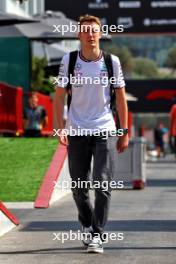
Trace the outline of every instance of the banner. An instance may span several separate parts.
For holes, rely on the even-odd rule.
[[[46,0],[45,8],[46,10],[61,11],[68,17],[76,20],[77,22],[80,15],[91,14],[97,16],[101,18],[103,23],[109,25],[124,25],[124,33],[168,33],[172,33],[176,31],[176,0],[167,0],[169,1],[160,0],[122,0],[74,0],[74,6],[72,0],[57,1],[53,0]],[[69,7],[67,6],[71,6],[71,13]]]
[[[134,101],[128,102],[129,108],[130,111],[139,113],[152,112],[165,113],[169,112],[173,103],[174,97],[176,100],[176,80],[139,80],[135,81],[129,80],[131,81],[126,81],[126,91],[133,96],[137,98],[137,101]]]

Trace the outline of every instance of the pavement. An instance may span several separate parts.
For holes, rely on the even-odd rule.
[[[175,204],[176,198],[176,161],[173,156],[169,155],[157,161],[148,161],[147,166],[147,187],[143,190],[117,190],[112,192],[112,199],[109,220],[106,226],[105,232],[109,235],[115,233],[117,238],[119,233],[123,233],[123,240],[114,239],[104,244],[104,254],[88,254],[78,239],[74,241],[68,240],[63,243],[60,239],[63,232],[68,234],[71,230],[78,233],[79,225],[77,221],[77,212],[71,193],[60,200],[48,209],[26,209],[20,208],[11,210],[20,220],[21,225],[0,238],[0,263],[7,264],[58,264],[62,263],[83,264],[101,263],[116,264],[176,264],[176,208]],[[93,201],[93,191],[91,191],[91,198]]]

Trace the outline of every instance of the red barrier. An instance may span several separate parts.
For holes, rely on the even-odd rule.
[[[4,83],[0,83],[0,133],[9,133],[16,134],[20,135],[23,134],[23,89],[20,87],[13,87],[9,85]],[[42,130],[42,134],[45,135],[52,135],[53,131],[53,104],[52,99],[48,96],[44,95],[40,93],[37,93],[38,99],[39,99],[38,103],[43,106],[46,110],[48,118],[48,123],[46,127]],[[31,93],[27,93],[28,96]]]
[[[4,133],[21,134],[23,131],[23,121],[22,116],[23,118],[23,89],[20,87],[16,87],[8,86],[10,85],[4,83],[0,83],[0,133]]]
[[[53,133],[53,102],[51,97],[44,95],[40,93],[36,92],[38,99],[38,105],[40,105],[44,107],[46,111],[48,119],[48,123],[46,127],[42,130],[42,135],[52,135]],[[28,91],[27,96],[30,96],[31,93],[29,92]]]
[[[139,136],[141,137],[145,137],[145,126],[143,125],[141,125],[139,129]]]

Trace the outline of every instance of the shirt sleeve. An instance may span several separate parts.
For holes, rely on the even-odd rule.
[[[111,55],[112,57],[113,68],[114,76],[113,85],[115,89],[118,88],[120,88],[125,87],[125,83],[123,74],[120,61],[118,57],[113,55]]]
[[[65,88],[67,86],[68,82],[68,68],[69,58],[69,54],[67,54],[64,56],[63,57],[60,64],[58,77],[57,78],[56,86],[59,87]]]

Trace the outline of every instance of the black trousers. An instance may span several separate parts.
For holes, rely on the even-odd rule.
[[[90,177],[91,161],[93,156],[93,172],[92,174],[93,182],[99,182],[100,184],[97,185],[98,188],[94,188],[95,192],[95,196],[94,209],[90,203],[89,192],[89,188],[85,187],[81,188],[72,188],[73,197],[76,203],[78,210],[78,218],[83,226],[88,227],[92,225],[94,233],[102,234],[105,225],[107,221],[110,203],[111,195],[111,187],[104,189],[101,184],[104,180],[109,183],[112,179],[112,145],[113,147],[112,141],[116,140],[113,136],[106,139],[101,136],[68,136],[69,143],[68,148],[68,155],[69,169],[72,181],[79,182],[85,181],[89,181]]]

